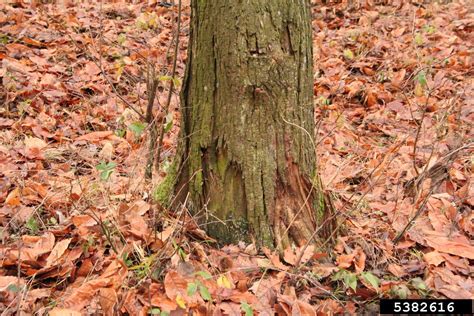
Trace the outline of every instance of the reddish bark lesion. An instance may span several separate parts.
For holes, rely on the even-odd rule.
[[[275,215],[273,219],[273,224],[277,249],[278,248],[282,250],[289,246],[293,242],[299,246],[303,245],[308,242],[317,224],[314,207],[312,202],[319,189],[314,187],[312,183],[303,175],[299,169],[298,165],[290,160],[287,160],[287,171],[285,181],[277,180],[275,206]]]

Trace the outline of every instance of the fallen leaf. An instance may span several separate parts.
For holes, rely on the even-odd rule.
[[[298,300],[293,304],[292,309],[292,316],[309,316],[313,315],[316,316],[316,312],[314,308],[309,304],[300,300]]]
[[[352,264],[354,260],[355,256],[355,255],[354,251],[352,254],[346,255],[339,255],[336,260],[337,265],[341,268],[349,268]]]
[[[114,306],[117,304],[118,300],[117,294],[114,288],[102,288],[100,289],[99,290],[99,303],[101,307],[101,308],[105,315],[113,315],[114,313]]]
[[[28,252],[33,256],[31,257],[37,258],[42,255],[51,252],[55,244],[55,236],[51,232],[47,232],[40,237],[39,237],[35,243],[28,250]]]
[[[51,316],[80,316],[83,314],[75,310],[71,309],[62,308],[58,308],[56,307],[48,312],[48,315]]]
[[[424,238],[429,246],[435,249],[440,252],[447,253],[474,260],[474,247],[471,245],[466,243],[462,243],[450,240],[448,237],[440,236],[425,236]]]
[[[6,291],[11,286],[23,286],[25,283],[26,282],[22,279],[18,279],[17,277],[13,276],[0,276],[0,292]]]
[[[40,150],[48,146],[46,142],[41,139],[34,137],[26,137],[24,141],[26,149],[29,150],[36,149],[40,149]]]
[[[232,289],[233,286],[232,285],[228,278],[224,275],[221,275],[217,280],[217,284],[220,288],[221,287],[229,289]]]
[[[437,251],[431,251],[433,252],[425,253],[423,256],[424,259],[427,263],[431,265],[438,266],[443,262],[445,261],[445,258]]]
[[[20,197],[19,195],[20,191],[18,187],[14,189],[6,196],[5,203],[11,207],[19,206],[21,204],[20,201]]]
[[[74,140],[77,141],[84,141],[95,142],[106,138],[114,134],[113,133],[112,131],[96,131],[78,137]]]
[[[291,248],[292,247],[289,247],[284,250],[283,259],[289,264],[293,266],[296,264],[297,257],[295,253]]]
[[[329,276],[333,273],[339,271],[339,268],[335,266],[317,265],[315,265],[312,270],[312,272],[321,278],[325,278]]]
[[[447,297],[451,299],[471,299],[471,301],[474,297],[474,295],[470,292],[458,286],[452,284],[448,284],[437,290],[441,293]]]
[[[354,264],[356,272],[359,273],[363,272],[365,268],[366,255],[362,249],[361,247],[357,247],[354,252],[355,257],[354,258]]]
[[[69,308],[76,311],[81,311],[84,307],[88,305],[95,296],[100,289],[110,286],[110,280],[102,278],[91,280],[85,283],[78,288],[73,289],[71,294],[64,300],[64,307]]]
[[[396,264],[392,264],[394,263],[390,264],[389,264],[388,268],[387,268],[389,272],[393,274],[395,276],[400,278],[406,276],[407,274],[406,270],[401,266]]]
[[[393,74],[392,81],[391,80],[392,85],[398,88],[400,88],[401,87],[404,80],[406,74],[406,70],[405,69],[401,69],[401,70]]]
[[[69,245],[72,239],[70,237],[69,239],[65,239],[57,243],[56,244],[52,250],[50,255],[48,257],[46,263],[46,267],[50,267],[58,263],[59,260],[63,255],[68,248]]]
[[[114,150],[113,146],[111,142],[106,142],[103,147],[99,153],[99,156],[102,160],[109,161],[112,159],[113,154]]]

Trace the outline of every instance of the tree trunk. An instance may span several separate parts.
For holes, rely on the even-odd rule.
[[[314,128],[312,40],[309,0],[255,0],[251,1],[225,0],[193,0],[187,67],[181,96],[182,108],[181,140],[178,146],[175,187],[176,199],[182,202],[186,199],[210,235],[225,243],[253,239],[260,246],[275,246],[282,250],[293,242],[299,245],[308,242],[315,230],[328,214],[316,169],[315,150],[313,139]]]

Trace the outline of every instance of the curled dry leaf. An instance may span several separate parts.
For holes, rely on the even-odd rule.
[[[335,266],[331,265],[317,265],[313,267],[313,273],[317,275],[317,276],[321,278],[325,278],[329,276],[335,272],[339,271],[339,268]]]
[[[111,160],[114,152],[113,144],[109,141],[105,143],[103,147],[99,153],[99,158],[103,159],[101,160],[109,161]]]
[[[241,316],[242,314],[241,309],[241,305],[236,303],[230,302],[224,302],[217,305],[216,308],[218,311],[220,308],[225,315],[234,316]]]
[[[273,265],[274,266],[279,269],[283,271],[288,270],[289,267],[283,264],[281,261],[279,256],[276,252],[274,253],[269,249],[265,247],[262,250]]]

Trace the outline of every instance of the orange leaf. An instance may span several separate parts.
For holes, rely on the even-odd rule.
[[[314,253],[315,249],[314,245],[309,245],[305,250],[304,247],[304,246],[299,249],[298,254],[299,256],[302,250],[303,251],[304,248],[304,253],[303,254],[300,261],[302,261],[299,263],[303,264],[309,261],[312,257]]]
[[[401,87],[406,74],[406,70],[405,69],[401,69],[401,70],[395,73],[394,74],[391,81],[392,85],[398,88],[400,88]]]
[[[108,137],[109,136],[113,135],[113,132],[111,131],[96,131],[78,137],[74,140],[77,141],[88,141],[92,142],[101,140]]]
[[[284,250],[284,254],[283,258],[285,261],[286,262],[293,266],[296,264],[297,257],[293,250],[289,247]]]
[[[60,241],[56,244],[52,250],[51,253],[47,259],[46,266],[46,267],[50,267],[54,265],[59,263],[57,262],[63,255],[68,248],[69,245],[72,239],[71,238]]]
[[[437,251],[431,251],[433,252],[425,253],[424,256],[423,255],[425,261],[430,265],[438,266],[440,264],[445,261],[445,258]]]
[[[474,247],[467,243],[463,243],[451,240],[447,237],[441,236],[425,236],[425,239],[428,245],[433,248],[440,252],[447,253],[474,260]]]
[[[408,274],[407,273],[404,268],[396,264],[389,264],[388,269],[388,271],[394,275],[394,276],[399,277],[399,278],[404,276]]]
[[[355,264],[355,269],[357,273],[363,272],[365,268],[366,255],[360,247],[357,247],[355,251],[354,250],[355,255],[354,266]]]
[[[83,315],[79,312],[71,309],[58,308],[54,308],[54,309],[48,312],[49,316],[79,316]]]
[[[101,288],[99,291],[99,302],[103,311],[105,315],[113,315],[114,313],[114,307],[116,304],[118,300],[117,298],[117,294],[114,288]]]
[[[64,302],[64,306],[72,309],[76,311],[82,310],[86,305],[90,304],[91,300],[95,296],[97,291],[103,288],[110,286],[110,280],[102,278],[91,280],[82,285],[78,288],[73,290],[72,294],[67,297]]]
[[[52,233],[48,232],[46,233],[40,237],[38,237],[34,244],[30,246],[32,248],[26,249],[24,251],[28,251],[31,256],[36,259],[37,258],[42,255],[48,253],[53,249],[55,242],[55,237]],[[23,236],[23,239],[26,244],[26,237],[28,236]]]
[[[349,268],[352,264],[354,260],[355,256],[355,253],[351,253],[353,254],[346,255],[342,255],[338,256],[336,261],[338,266],[341,268]]]
[[[10,192],[6,198],[5,203],[11,207],[19,206],[20,204],[19,191],[20,193],[19,188],[16,188]]]

